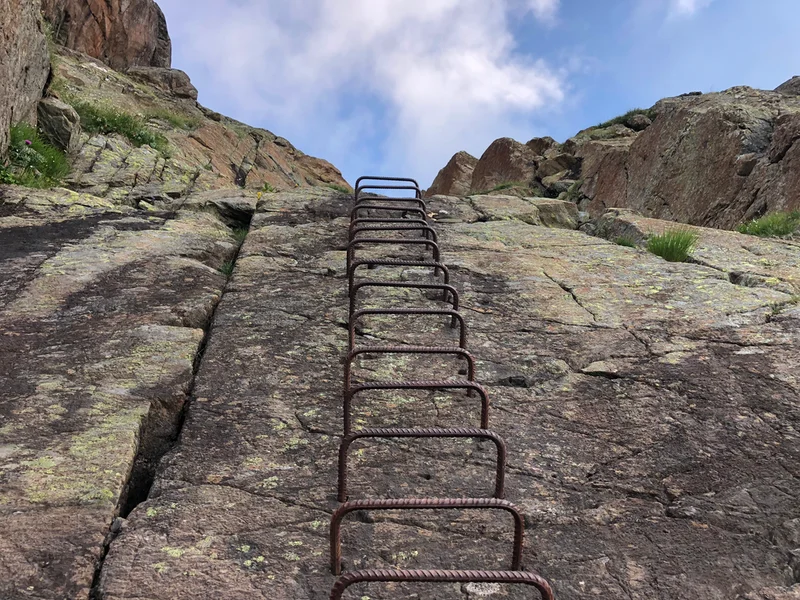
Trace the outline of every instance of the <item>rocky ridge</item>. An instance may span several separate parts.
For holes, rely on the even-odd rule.
[[[739,87],[713,94],[690,94],[664,99],[646,111],[635,111],[609,123],[584,130],[560,145],[548,138],[535,138],[524,145],[506,137],[493,142],[471,170],[462,168],[457,172],[453,162],[442,170],[431,187],[432,193],[461,193],[468,181],[470,195],[516,188],[519,194],[566,198],[577,203],[580,209],[595,217],[612,207],[633,209],[646,216],[698,225],[731,229],[742,222],[769,212],[800,209],[800,147],[795,143],[800,137],[800,100],[795,77],[772,92]]]

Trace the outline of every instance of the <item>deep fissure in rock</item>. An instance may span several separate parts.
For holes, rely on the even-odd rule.
[[[171,420],[171,434],[163,437],[153,434],[164,425],[155,422],[161,419],[161,411],[151,409],[150,413],[140,432],[140,446],[127,485],[120,502],[120,516],[125,519],[136,507],[147,499],[154,480],[156,469],[162,458],[177,444],[185,421],[187,409],[193,397],[196,377],[204,355],[218,306],[227,291],[227,281],[218,300],[214,305],[203,327],[204,334],[193,362],[192,376],[186,394],[186,400],[182,403],[179,411]],[[220,217],[233,231],[248,230],[252,219],[252,212],[238,211],[220,212]],[[235,265],[244,241],[242,237],[230,262],[231,267]],[[227,275],[229,281],[232,273]]]

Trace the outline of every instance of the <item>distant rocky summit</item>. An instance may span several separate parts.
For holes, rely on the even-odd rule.
[[[580,209],[596,216],[613,207],[634,209],[647,216],[698,225],[730,229],[742,222],[770,212],[800,208],[800,127],[800,77],[795,77],[770,92],[741,86],[710,94],[692,93],[662,100],[649,110],[633,111],[609,122],[584,130],[560,145],[549,138],[537,138],[524,145],[507,137],[494,141],[474,166],[455,157],[438,175],[428,194],[462,194],[465,187],[472,194],[517,190],[518,194],[568,199],[577,203]]]

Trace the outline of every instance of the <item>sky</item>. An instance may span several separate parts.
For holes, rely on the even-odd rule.
[[[800,11],[799,0],[160,0],[173,41],[173,66],[187,72],[200,93],[199,102],[217,111],[284,137],[303,152],[327,159],[340,169],[351,184],[362,174],[412,176],[425,188],[455,152],[465,150],[478,158],[495,138],[510,137],[523,142],[546,134],[562,142],[582,129],[636,108],[652,106],[658,99],[692,91],[715,92],[740,84],[770,90],[800,71],[800,44],[796,43]]]

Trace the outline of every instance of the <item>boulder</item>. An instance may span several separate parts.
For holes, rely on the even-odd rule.
[[[49,53],[39,14],[39,0],[0,0],[0,74],[0,155],[5,154],[9,139],[9,129],[12,124],[23,121],[36,125],[38,105],[50,71]]]
[[[165,68],[161,67],[132,67],[127,70],[127,75],[132,78],[146,83],[173,95],[179,98],[187,98],[193,100],[197,100],[198,96],[198,91],[192,83],[189,77],[185,72],[178,69]]]
[[[635,131],[642,131],[648,127],[652,124],[652,120],[644,114],[638,113],[627,118],[624,124],[629,128]]]
[[[544,155],[549,150],[559,145],[552,137],[547,136],[545,137],[540,137],[529,140],[525,145],[533,151],[537,155]]]
[[[580,169],[580,159],[571,154],[565,153],[558,153],[543,161],[539,164],[536,172],[537,176],[544,178],[551,176],[564,171],[572,172]]]
[[[478,161],[478,159],[466,152],[460,151],[453,156],[445,167],[440,170],[429,189],[426,192],[426,197],[437,195],[467,195],[470,193],[473,174]]]
[[[517,183],[527,186],[532,181],[536,171],[536,153],[530,148],[511,138],[501,138],[494,141],[487,149],[479,160],[474,170],[471,185],[472,193],[491,190],[499,185],[510,183]]]
[[[42,99],[38,107],[38,126],[50,143],[70,154],[77,152],[80,142],[81,129],[80,118],[76,111],[69,105],[56,98],[50,97]]]
[[[781,93],[785,95],[794,96],[800,96],[800,76],[795,76],[793,77],[776,88],[775,91]]]
[[[62,45],[101,60],[116,70],[122,70],[135,66],[171,67],[171,43],[163,13],[154,0],[43,0],[42,9],[45,16],[52,25],[56,39]]]

